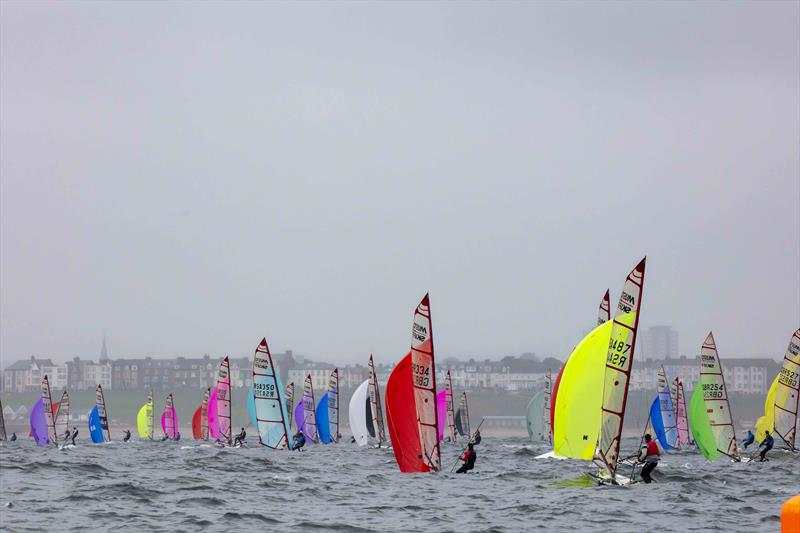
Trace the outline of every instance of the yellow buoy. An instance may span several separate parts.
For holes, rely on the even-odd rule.
[[[781,514],[781,533],[800,533],[800,493],[786,501],[782,507]]]

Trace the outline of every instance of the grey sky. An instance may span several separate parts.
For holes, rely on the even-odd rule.
[[[599,298],[610,286],[614,305],[625,276],[644,254],[648,259],[641,325],[671,324],[680,331],[682,353],[694,354],[711,328],[722,356],[781,355],[800,320],[800,39],[798,2],[759,3],[309,3],[2,3],[0,9],[1,363],[34,354],[61,360],[74,355],[97,355],[105,331],[112,356],[163,354],[251,354],[262,335],[276,352],[288,348],[328,361],[396,360],[409,350],[412,311],[425,292],[430,290],[437,352],[441,356],[499,355],[532,350],[564,356],[594,321]]]

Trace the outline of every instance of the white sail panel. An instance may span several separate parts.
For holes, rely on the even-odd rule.
[[[422,455],[422,459],[431,471],[437,471],[441,470],[440,451],[438,437],[438,417],[436,403],[436,384],[434,351],[431,316],[428,293],[426,294],[416,309],[413,317],[411,350],[412,358],[412,371],[415,402]]]
[[[722,366],[718,354],[713,333],[710,331],[701,349],[701,359],[700,382],[709,423],[716,442],[718,451],[736,460],[740,459],[727,393]]]
[[[598,315],[597,326],[602,325],[610,320],[610,292],[611,291],[607,290],[599,306]]]

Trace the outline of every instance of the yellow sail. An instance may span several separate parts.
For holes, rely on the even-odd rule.
[[[152,439],[152,423],[151,425],[153,404],[149,402],[143,405],[139,411],[137,417],[137,426],[139,437],[142,439]]]
[[[775,411],[775,398],[777,390],[779,376],[777,376],[771,385],[768,391],[765,402],[765,414],[756,421],[755,428],[755,436],[758,443],[762,442],[766,436],[766,431],[772,432],[774,427]]]
[[[554,408],[555,423],[553,440],[555,456],[588,460],[593,458],[599,435],[602,415],[603,388],[605,376],[604,370],[613,324],[610,320],[598,326],[577,345],[568,359],[563,371]]]

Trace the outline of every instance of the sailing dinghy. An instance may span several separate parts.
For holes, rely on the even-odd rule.
[[[351,397],[348,410],[350,429],[357,445],[361,447],[369,445],[370,433],[368,429],[368,411],[370,411],[370,402],[369,393],[370,381],[368,378],[358,386]]]
[[[161,425],[164,436],[164,440],[179,440],[178,428],[179,426],[176,412],[174,405],[173,395],[170,392],[165,399],[165,407],[161,417]]]
[[[148,394],[147,401],[140,409],[137,415],[137,429],[140,440],[153,440],[154,436],[154,409],[153,392],[151,389]]]
[[[98,384],[96,390],[96,403],[89,415],[88,422],[90,436],[93,443],[97,444],[110,442],[110,433],[108,421],[107,410],[102,385]]]
[[[55,436],[59,435],[64,436],[65,442],[61,447],[62,449],[67,446],[66,441],[66,436],[69,430],[69,395],[66,389],[62,393],[60,400],[55,408],[55,418],[54,422],[55,426]]]
[[[208,387],[204,394],[203,400],[194,413],[192,419],[192,427],[193,437],[195,440],[208,441],[209,437],[208,414],[208,405],[211,393],[211,389]]]
[[[769,389],[765,402],[765,414],[756,421],[755,428],[755,435],[757,442],[762,442],[766,436],[767,431],[777,434],[792,451],[797,451],[796,444],[796,429],[798,417],[798,400],[800,396],[800,328],[793,335],[785,353],[781,369]]]
[[[691,399],[689,420],[691,429],[698,447],[708,461],[712,461],[724,455],[737,462],[741,460],[737,444],[722,366],[713,335],[710,331],[701,348],[701,357],[700,380],[696,386]]]
[[[369,358],[368,366],[369,370],[369,386],[368,390],[370,411],[373,433],[373,437],[377,439],[377,446],[379,447],[387,440],[384,423],[383,412],[380,395],[380,390],[377,378],[372,353]]]
[[[655,435],[664,451],[678,450],[678,431],[675,413],[666,375],[663,365],[659,370],[657,380],[657,394],[651,406],[649,414],[649,421]]]
[[[232,434],[232,409],[231,394],[230,365],[228,356],[225,356],[219,366],[216,385],[214,389],[215,403],[213,411],[209,410],[209,427],[216,430],[216,437],[218,445],[229,447],[233,447]],[[212,411],[214,417],[212,425]]]
[[[459,408],[456,413],[455,420],[456,428],[460,436],[469,438],[471,437],[470,428],[469,415],[466,390],[462,392]]]
[[[298,430],[302,432],[308,443],[313,444],[318,442],[317,422],[316,418],[315,405],[312,376],[309,372],[304,380],[303,395],[302,402],[299,402],[295,410],[295,421],[297,424]]]
[[[283,387],[280,378],[275,369],[266,339],[264,337],[256,349],[253,364],[253,400],[257,432],[259,436],[259,441],[263,446],[273,449],[286,450],[292,447],[288,424],[288,413],[282,397]]]

